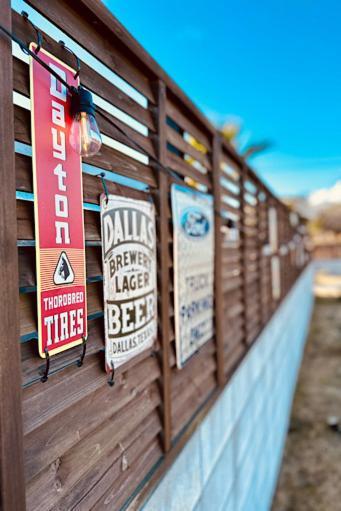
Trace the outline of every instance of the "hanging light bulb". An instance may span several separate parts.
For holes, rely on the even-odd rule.
[[[87,90],[81,87],[79,87],[72,92],[71,107],[71,112],[73,119],[70,134],[70,145],[82,156],[93,156],[99,151],[102,143],[100,132],[95,117],[95,110],[91,93]]]

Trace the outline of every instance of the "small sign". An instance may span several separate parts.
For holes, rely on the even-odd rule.
[[[299,222],[299,217],[297,213],[292,211],[291,211],[289,215],[289,219],[291,226],[295,227],[298,226]]]
[[[71,146],[69,140],[69,135],[72,119],[70,115],[70,98],[65,87],[52,75],[30,56],[31,118],[33,166],[33,175],[35,211],[36,264],[37,284],[39,353],[41,357],[46,357],[46,351],[52,355],[82,343],[83,337],[87,336],[87,326],[85,256],[81,159]],[[74,79],[74,70],[43,49],[39,49],[39,56],[45,63],[71,85],[78,86],[79,81]],[[30,50],[36,49],[35,43],[31,43]]]
[[[225,248],[229,248],[236,247],[239,240],[240,239],[238,227],[230,227],[226,225],[222,225],[221,227],[222,239],[222,246]]]
[[[278,249],[278,231],[277,212],[276,208],[272,207],[270,207],[268,211],[268,215],[269,235],[269,244],[271,248],[273,253],[277,251]]]
[[[272,288],[272,296],[274,300],[279,300],[281,295],[281,285],[280,264],[280,258],[277,256],[273,256],[271,259],[271,266]]]
[[[105,350],[106,370],[111,371],[147,349],[152,347],[157,337],[157,300],[156,259],[155,208],[150,202],[113,195],[103,196],[101,198],[101,223],[104,290],[105,338]]]
[[[174,289],[174,307],[177,367],[181,368],[187,359],[192,355],[206,342],[212,338],[213,334],[214,253],[214,226],[213,197],[184,187],[173,184],[171,191],[173,223]]]

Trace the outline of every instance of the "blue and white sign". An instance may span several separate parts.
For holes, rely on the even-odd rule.
[[[213,197],[178,185],[173,184],[171,191],[173,226],[174,291],[174,306],[177,365],[179,369],[202,345],[213,337],[214,255],[214,218]]]

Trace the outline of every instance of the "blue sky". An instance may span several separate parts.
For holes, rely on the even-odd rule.
[[[337,0],[217,0],[210,2],[199,0],[173,1],[155,0],[105,0],[106,4],[115,15],[212,121],[220,123],[229,118],[236,118],[244,124],[241,139],[242,144],[268,139],[273,141],[273,148],[249,161],[257,171],[279,195],[306,194],[318,188],[332,186],[341,176],[341,29],[341,6]]]

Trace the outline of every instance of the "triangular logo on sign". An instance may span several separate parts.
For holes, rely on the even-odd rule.
[[[60,255],[54,274],[53,280],[56,285],[65,284],[71,284],[74,280],[74,272],[71,265],[66,253],[63,251]]]

